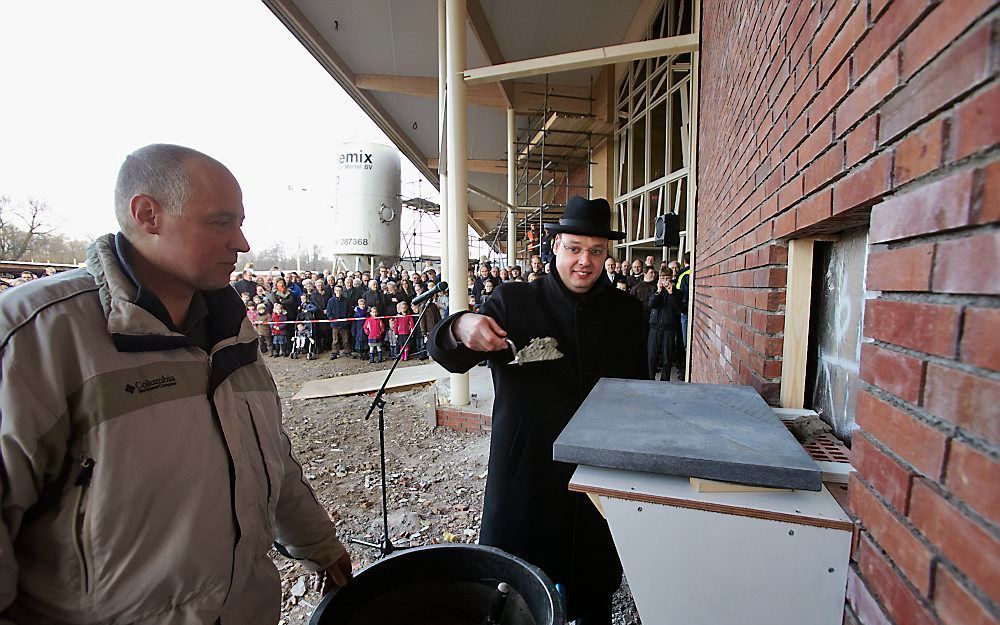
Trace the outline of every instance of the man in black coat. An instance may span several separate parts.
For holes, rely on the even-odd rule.
[[[430,337],[429,351],[434,359],[451,372],[467,371],[486,356],[490,362],[495,389],[492,439],[480,542],[503,549],[540,567],[556,582],[566,586],[569,616],[582,625],[609,624],[611,617],[611,597],[620,584],[622,569],[606,522],[585,495],[569,492],[568,483],[576,466],[552,460],[552,444],[601,376],[646,379],[645,336],[640,303],[604,280],[603,262],[607,254],[609,238],[620,239],[624,234],[610,230],[610,207],[606,199],[571,198],[560,223],[546,226],[558,235],[554,242],[556,270],[531,283],[509,282],[500,285],[478,314],[458,312],[437,325]],[[505,341],[509,339],[520,350],[536,337],[554,337],[563,358],[511,366],[513,354]]]

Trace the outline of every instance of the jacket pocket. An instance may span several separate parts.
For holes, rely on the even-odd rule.
[[[81,594],[88,594],[92,587],[92,573],[90,569],[89,544],[85,530],[85,526],[87,510],[87,496],[96,462],[93,458],[85,457],[81,462],[79,472],[75,481],[75,486],[77,490],[74,508],[72,535],[72,541],[79,568]]]

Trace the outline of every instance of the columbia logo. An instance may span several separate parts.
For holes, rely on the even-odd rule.
[[[132,383],[127,383],[124,388],[126,392],[133,394],[137,392],[141,394],[146,392],[178,385],[175,377],[169,374],[165,374],[155,378],[149,378],[142,380],[137,380]]]

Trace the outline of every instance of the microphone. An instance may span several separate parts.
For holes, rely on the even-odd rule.
[[[414,298],[411,303],[413,305],[419,305],[431,298],[435,295],[439,293],[448,291],[448,283],[443,281],[436,284],[433,288]]]

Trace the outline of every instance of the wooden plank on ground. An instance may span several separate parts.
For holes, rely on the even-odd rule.
[[[291,399],[306,399],[352,395],[374,392],[379,389],[386,375],[386,370],[379,370],[366,373],[309,381]],[[448,372],[437,363],[397,368],[386,390],[402,390],[421,384],[427,384],[448,376]]]

